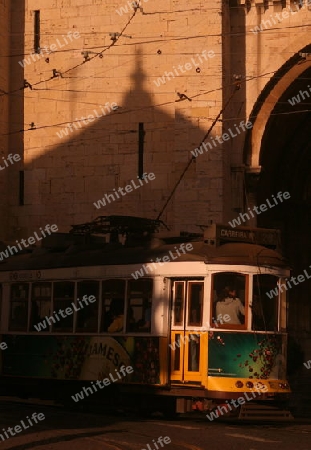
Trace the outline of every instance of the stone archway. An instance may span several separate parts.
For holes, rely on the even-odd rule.
[[[250,118],[256,117],[253,128],[251,139],[251,153],[248,153],[248,157],[247,164],[251,167],[259,167],[261,157],[262,143],[267,126],[272,116],[270,115],[276,113],[275,108],[278,107],[278,112],[289,112],[294,108],[288,103],[289,108],[285,108],[286,104],[281,109],[280,104],[298,94],[300,90],[306,90],[308,82],[302,82],[306,77],[304,74],[311,65],[311,52],[310,57],[302,58],[297,54],[288,64],[292,67],[284,66],[283,70],[278,71],[268,85],[266,89],[270,90],[261,106],[260,111],[256,114],[256,104]],[[306,107],[303,100],[300,106]],[[270,88],[269,84],[271,85],[276,84]],[[285,75],[281,75],[286,70]],[[302,54],[305,52],[298,52]]]

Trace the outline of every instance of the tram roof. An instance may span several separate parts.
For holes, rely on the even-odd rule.
[[[163,241],[150,242],[150,246],[143,246],[127,247],[117,243],[102,245],[70,245],[65,249],[39,248],[31,253],[19,254],[10,257],[0,263],[0,271],[34,270],[89,266],[112,265],[144,264],[153,261],[157,258],[161,259],[165,256],[169,256],[173,262],[202,261],[208,264],[243,265],[286,268],[288,265],[283,257],[276,251],[259,245],[246,243],[228,243],[215,247],[207,244],[202,241],[186,240],[168,243]],[[176,252],[182,242],[192,244],[193,250],[179,256]],[[170,257],[170,251],[175,257]]]

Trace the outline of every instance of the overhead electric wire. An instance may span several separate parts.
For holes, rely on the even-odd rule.
[[[23,86],[23,87],[14,91],[10,93],[8,93],[4,92],[4,96],[6,94],[16,95],[20,90],[24,90],[25,86]],[[132,16],[125,26],[122,31],[123,34],[126,28],[129,24],[132,19],[133,19],[134,15],[134,13]],[[202,22],[205,21],[205,17],[198,21],[196,25],[198,25]],[[92,77],[88,75],[89,76],[85,76],[81,78],[83,79],[88,79]],[[31,85],[32,86],[38,85],[40,83],[36,83]],[[185,30],[188,29],[188,26],[184,28]],[[134,57],[133,57],[129,60],[132,61]],[[107,71],[111,70],[111,68],[107,70]],[[68,84],[68,80],[67,82],[64,84]],[[137,11],[136,9],[135,14]],[[92,60],[94,58],[93,56]],[[81,63],[84,64],[84,63],[85,62]],[[164,44],[165,46],[165,41]],[[54,77],[50,78],[51,79]],[[118,65],[117,67],[119,67]],[[1,94],[0,96],[1,98]]]
[[[13,134],[21,132],[38,130],[44,128],[59,127],[63,125],[78,122],[82,119],[78,119],[74,121],[70,121],[59,123],[61,124],[48,125],[21,130],[14,132],[8,134]],[[83,65],[87,62],[93,59],[109,49],[117,42],[113,41],[112,43],[103,50],[90,58],[88,61],[84,61],[72,67],[61,73],[63,75],[76,68]],[[49,91],[72,92],[84,92],[86,91],[72,90],[64,90],[48,88],[39,89],[35,88],[32,90],[42,91],[46,90]],[[120,32],[119,37],[123,34],[137,12],[137,8],[132,15],[129,20]],[[213,90],[197,94],[191,97],[191,99],[204,95],[208,93],[215,92],[223,89],[219,88]],[[158,107],[167,105],[175,103],[175,101],[170,102],[166,102],[158,105],[151,105],[144,108],[140,108],[139,110],[152,107]],[[256,78],[256,79],[272,73],[277,73],[274,71],[257,77],[253,77],[244,81],[249,81]],[[114,114],[125,114],[130,112],[137,111],[137,110],[126,110]],[[42,80],[37,83],[31,85],[35,86],[56,77],[52,77],[47,80]],[[81,77],[83,79],[94,78],[91,76]],[[67,100],[61,99],[56,99],[56,101],[64,102]],[[11,93],[14,94],[21,89],[16,90]],[[88,103],[87,104],[97,105],[97,103]],[[71,79],[71,77],[63,77],[66,79]],[[97,93],[94,91],[90,91],[90,93]],[[167,40],[163,42],[167,44]],[[86,104],[86,102],[78,102],[82,103]],[[196,37],[202,37],[201,35]],[[24,95],[20,97],[26,97]],[[52,100],[51,98],[46,100]],[[233,119],[227,119],[230,120],[235,120]]]
[[[46,87],[48,88],[38,88],[40,89],[34,88],[33,91],[49,91],[72,92],[76,91],[79,92],[79,90],[69,90],[71,89],[63,90],[57,89]],[[86,76],[77,77],[64,77],[65,80],[68,80],[72,79],[72,78],[84,80],[92,78],[92,79],[96,78],[96,76],[90,75]],[[118,65],[100,72],[97,73],[109,72],[109,71],[114,69],[120,67],[120,65]],[[261,78],[265,78],[267,74],[274,73],[278,72],[276,71],[258,76]],[[276,77],[277,78],[281,79],[285,79],[287,75]],[[22,89],[19,89],[14,92],[11,93],[12,96]],[[133,59],[126,61],[123,65],[127,64],[129,61],[133,61],[131,60]],[[58,101],[65,101],[63,102],[67,101],[63,99],[58,99]],[[87,91],[91,93],[97,93],[94,91]],[[102,77],[103,79],[106,78],[114,78],[112,77]],[[298,78],[300,79],[304,79],[309,80],[309,78]],[[159,78],[156,74],[153,78]],[[67,85],[68,83],[67,81],[63,84]],[[80,92],[87,93],[85,90],[83,91]],[[79,102],[77,99],[76,102],[83,103],[85,102]],[[203,76],[207,76],[209,75],[205,75]],[[174,77],[177,78],[178,80],[178,77]],[[61,82],[60,87],[62,84]]]
[[[61,76],[91,61],[95,58],[98,57],[102,57],[102,55],[112,47],[114,46],[117,41],[123,34],[135,16],[137,12],[137,9],[135,9],[134,12],[126,24],[122,29],[120,33],[116,33],[115,39],[112,39],[112,43],[96,54],[81,62],[69,68],[68,69],[61,72]],[[31,88],[40,84],[45,83],[57,77],[53,73],[53,76],[48,78],[48,79],[37,81],[39,82],[29,84],[18,89],[14,90],[10,92],[3,92],[0,96],[6,95],[10,95],[11,94],[19,91],[31,86]]]
[[[134,9],[134,12],[126,24],[118,35],[118,39],[112,40],[112,43],[99,52],[85,60],[59,73],[62,76],[84,65],[97,57],[101,56],[112,47],[113,47],[129,25],[136,14],[138,9]],[[235,94],[241,87],[241,82],[235,82],[235,89],[213,121],[198,147],[202,145],[209,136],[218,121],[232,100]],[[196,156],[192,156],[186,165],[178,180],[175,184],[168,198],[157,216],[157,220],[160,220],[162,215],[190,166]],[[81,118],[73,121],[58,123],[60,124],[49,125],[22,130],[7,134],[13,134],[22,132],[31,131],[48,128],[59,127],[66,124],[70,124],[81,121]],[[49,81],[55,77],[53,73],[53,76],[45,80],[42,80],[27,86],[18,89],[7,93],[3,93],[2,96],[13,94],[25,89],[25,87],[33,87]],[[310,110],[300,110],[298,111],[273,113],[268,116],[276,115],[295,114],[305,112],[311,112]],[[167,43],[173,40],[196,39],[203,37],[203,36],[188,37],[168,39],[166,37],[164,42]],[[133,133],[137,130],[118,130],[117,133],[122,134]],[[192,99],[208,94],[204,93],[197,94],[191,97],[189,95],[188,99]],[[176,101],[166,103],[159,105],[151,105],[147,108],[161,106],[175,103]],[[268,74],[264,74],[260,76],[254,77],[242,81],[248,82]],[[115,114],[127,114],[134,111],[127,110]],[[294,28],[310,26],[310,24],[305,25],[288,27],[286,28]],[[207,92],[209,93],[224,89],[220,88]],[[41,91],[54,89],[38,89],[34,88],[34,90]],[[138,43],[134,43],[132,44],[122,44],[125,45],[138,45]],[[269,74],[274,74],[278,71],[267,73]],[[230,33],[230,35],[236,35],[236,33]],[[211,36],[222,36],[218,34],[219,35],[208,35]],[[100,139],[97,135],[94,139]],[[85,51],[90,51],[90,49],[85,49]],[[67,79],[72,79],[69,77],[64,77]],[[234,120],[233,118],[224,120]],[[63,90],[57,90],[63,93]],[[70,90],[66,90],[65,92],[70,92]],[[154,41],[152,43],[158,42],[160,41]],[[76,90],[74,92],[82,92]],[[150,40],[146,43],[151,43]],[[266,30],[260,30],[263,32]]]
[[[251,27],[250,30],[245,30],[240,32],[218,33],[211,33],[199,35],[189,36],[172,36],[168,35],[162,38],[162,36],[145,36],[140,38],[149,39],[154,39],[151,41],[142,41],[140,42],[119,44],[118,46],[129,46],[143,44],[163,42],[173,40],[195,39],[198,38],[214,37],[243,36],[247,34],[256,34],[273,32],[278,31],[282,32],[286,29],[296,29],[308,27],[311,25],[311,23],[304,24],[300,25],[294,25],[278,27],[271,27],[264,29],[256,31],[252,31],[260,26],[262,22],[267,22],[269,19],[264,19],[258,24]],[[80,33],[80,31],[77,31],[83,39],[83,34],[88,36],[88,39],[91,36],[95,36],[100,34],[107,35],[107,31],[98,31],[86,33]],[[17,54],[0,55],[0,57],[6,58],[10,58],[24,56],[29,56],[31,53],[21,53]],[[46,34],[41,36],[51,37],[56,36],[64,36],[64,32],[65,34],[67,30],[62,33]],[[72,51],[81,49],[66,49],[62,50],[51,51],[50,53],[58,53]],[[95,46],[93,47],[85,48],[85,51],[100,48],[102,48],[102,46]],[[21,35],[25,36],[28,34],[20,33]],[[33,34],[28,33],[32,38]],[[43,49],[47,46],[43,46],[42,49]],[[31,47],[31,44],[28,45]],[[174,10],[172,14],[175,12]]]
[[[235,89],[226,102],[216,117],[206,133],[198,146],[199,147],[202,145],[209,136],[214,127],[218,121],[220,116],[221,116],[226,109],[230,103],[235,94],[240,88],[240,82],[236,82],[235,85]],[[157,217],[156,220],[160,220],[161,217],[167,206],[174,194],[179,185],[190,166],[195,159],[196,157],[193,155],[186,164],[184,169],[178,180],[172,190],[168,198],[164,204]]]
[[[76,120],[63,122],[51,125],[46,125],[39,127],[32,128],[21,130],[16,131],[5,134],[6,135],[15,134],[28,131],[32,131],[47,128],[59,127],[63,125],[75,123],[81,121],[81,118]],[[112,113],[115,115],[121,115],[131,113],[148,109],[170,105],[176,103],[176,100],[173,101],[165,102],[155,105],[149,105],[145,107],[128,110],[116,112]],[[193,95],[192,97],[188,96],[191,100],[204,95],[215,92],[224,90],[222,86],[218,88]],[[235,85],[235,83],[232,83],[226,87],[231,87]],[[105,115],[106,118],[110,117],[109,115]],[[249,80],[245,80],[245,82],[247,81]],[[273,73],[275,72],[270,72]]]
[[[62,122],[60,123],[50,125],[36,126],[33,128],[24,129],[7,133],[1,135],[9,135],[16,134],[28,131],[33,131],[47,128],[51,128],[63,126],[63,125],[75,123],[85,119],[80,118],[75,120]],[[174,101],[165,102],[155,105],[150,105],[140,108],[121,111],[112,113],[114,115],[121,115],[158,107],[160,107],[174,104],[179,101],[174,100]],[[287,115],[302,113],[311,112],[311,110],[306,109],[302,110],[294,111],[289,111],[274,113],[269,113],[268,116]],[[192,96],[188,96],[191,100],[214,92],[221,91],[225,88],[224,87],[220,87],[215,89],[196,94]],[[272,74],[276,73],[278,71],[273,71],[260,75],[249,78],[250,79],[241,80],[241,84],[260,78],[265,75]],[[237,119],[244,119],[242,118],[231,118],[229,119],[222,119],[222,121],[229,121]],[[231,83],[225,87],[232,87],[237,83]],[[107,119],[111,115],[106,115],[100,118],[106,117]],[[252,115],[248,118],[252,120]]]
[[[133,46],[145,44],[160,43],[164,43],[177,40],[199,39],[209,37],[225,37],[238,34],[242,35],[247,33],[258,34],[265,32],[266,34],[270,31],[279,31],[283,33],[283,30],[287,28],[303,28],[311,26],[311,23],[308,24],[284,27],[280,28],[271,28],[264,30],[259,31],[255,33],[251,30],[245,33],[225,33],[209,34],[189,36],[166,36],[161,39],[160,38],[156,39],[153,36],[149,38],[145,36],[145,39],[152,39],[152,40],[118,44],[116,47],[117,48],[125,46]],[[50,51],[42,54],[42,59],[47,56],[59,53],[74,52],[81,51],[81,47],[77,48],[73,48],[61,50]],[[0,58],[29,57],[36,53],[28,52],[24,53],[5,55],[0,55]],[[92,50],[103,49],[102,44],[101,46],[85,47],[84,45],[83,50],[91,52]],[[267,54],[270,52],[263,52],[261,51],[257,54]],[[111,47],[111,43],[110,45],[104,47],[105,50]],[[282,51],[282,53],[291,53],[293,52],[287,51]],[[107,31],[100,33],[106,35],[108,34]],[[90,33],[95,36],[98,32]],[[41,50],[44,50],[46,46],[42,46]],[[254,54],[250,50],[249,54]],[[31,43],[28,47],[32,48]],[[98,52],[98,56],[99,54],[102,52]]]
[[[123,65],[127,64],[128,62],[132,62],[135,57],[136,59],[136,55],[134,56],[132,56],[129,60],[122,64]],[[205,21],[205,17],[203,17],[196,23],[196,28],[200,23]],[[82,76],[81,79],[87,79],[92,78],[92,75],[88,75],[86,76]],[[101,71],[98,73],[108,72],[114,68],[112,68],[110,68],[103,71]],[[163,47],[163,46],[170,43],[164,40],[162,43],[162,49]],[[184,30],[188,31],[189,26],[185,26],[187,27],[184,27]],[[64,85],[62,84],[68,85],[69,81],[59,85]],[[113,67],[116,68],[118,68],[122,65],[118,64],[120,65]],[[158,47],[159,46],[155,46],[154,49],[156,51]],[[139,45],[141,43],[137,43],[136,41],[135,45]],[[116,49],[118,46],[119,45],[115,45]],[[63,78],[66,79],[70,79],[67,77]],[[124,45],[126,44],[121,44]]]
[[[110,45],[106,47],[100,52],[90,58],[86,61],[84,61],[72,67],[61,73],[61,75],[65,74],[74,69],[85,64],[87,62],[102,54],[114,45],[115,45],[117,41],[113,41]],[[119,35],[120,38],[123,33],[135,15],[138,9],[135,9],[133,14]],[[31,84],[31,86],[35,86],[48,81],[55,78],[60,78],[53,75],[46,80],[42,80],[36,83]],[[197,36],[192,37],[178,37],[180,38],[173,37],[173,40],[178,39],[198,38],[210,36],[215,36],[213,35],[205,35]],[[2,95],[10,94],[18,92],[20,90],[25,90],[25,84],[23,87],[16,90],[10,93],[3,93]],[[164,45],[171,41],[165,37],[164,40],[160,40]],[[123,45],[136,45],[140,44],[136,42],[132,44],[125,44],[127,43],[121,44]],[[86,77],[81,77],[81,79],[94,78],[91,76],[84,76]],[[85,49],[85,51],[91,51],[90,47],[89,49]],[[66,79],[70,79],[70,77],[63,77]],[[184,28],[188,30],[188,26]],[[122,46],[120,45],[116,45],[116,47]],[[28,83],[26,87],[30,87]],[[95,32],[91,34],[96,34],[96,32]],[[152,42],[152,41],[148,41],[148,43]],[[202,21],[205,19],[203,17]],[[67,82],[63,84],[68,84]],[[48,90],[50,88],[45,88]],[[34,88],[35,90],[39,89]]]
[[[139,8],[135,9],[134,8],[134,12],[126,24],[118,35],[118,39],[113,41],[112,43],[99,52],[78,64],[62,72],[61,71],[61,76],[81,66],[97,57],[101,55],[115,45],[117,41],[122,35],[136,14]],[[175,38],[169,38],[165,37],[165,40],[152,41],[135,43],[131,44],[121,44],[124,45],[140,45],[144,43],[150,43],[159,42],[166,43],[172,40],[197,39],[203,37],[220,37],[228,35],[226,33],[221,33],[219,34],[215,34],[199,35]],[[47,82],[57,77],[53,76],[45,80],[41,80],[35,83],[31,83],[31,86],[35,86]],[[26,88],[24,86],[20,88],[10,92],[6,92],[1,94],[0,96],[5,95],[9,95],[18,91]],[[302,25],[292,26],[286,28],[296,28],[310,26],[311,24],[306,24]],[[90,49],[86,49],[83,51],[91,51],[91,47]],[[234,33],[227,33],[230,35],[234,35]],[[281,31],[282,30],[287,27],[282,27]],[[267,30],[263,30],[259,32],[266,31]],[[27,56],[26,54],[22,56]]]
[[[33,131],[48,128],[60,127],[63,125],[81,122],[82,118],[74,120],[60,123],[56,124],[50,125],[19,130],[11,133],[3,134],[5,133],[0,133],[2,135],[15,134],[28,131]],[[311,109],[300,109],[302,110],[290,111],[286,111],[275,113],[269,113],[265,116],[271,116],[288,115],[311,112]],[[149,108],[164,106],[164,104],[157,105],[151,105],[147,107],[144,107],[138,110],[126,110],[119,113],[113,113],[116,114],[125,114],[143,110]],[[231,117],[226,119],[219,119],[219,122],[223,123],[232,121],[243,120],[243,117]],[[5,121],[0,120],[0,124],[8,125],[13,124],[19,125],[19,122],[15,122],[11,120]],[[294,106],[299,106],[306,105],[311,106],[311,102],[302,101]],[[283,102],[277,102],[274,106],[289,104],[285,101]],[[162,129],[168,129],[168,126],[164,127],[145,130],[148,131]],[[120,130],[113,132],[109,131],[109,134],[118,134]],[[268,104],[273,102],[262,101],[261,104]],[[222,101],[212,100],[216,103],[222,104]],[[214,120],[208,117],[204,117],[204,120]],[[121,130],[123,131],[132,132],[131,130]],[[25,127],[30,124],[24,123]],[[176,103],[174,102],[176,101],[168,103],[171,104]],[[249,116],[250,120],[253,116]],[[51,144],[52,147],[56,144]],[[109,116],[102,116],[105,117],[111,117]],[[105,137],[106,135],[100,135]],[[97,140],[97,137],[93,138]],[[87,120],[87,117],[84,118]]]

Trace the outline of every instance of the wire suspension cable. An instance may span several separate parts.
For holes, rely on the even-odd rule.
[[[220,111],[216,117],[205,135],[200,143],[198,147],[200,147],[205,141],[209,136],[220,117],[226,109],[230,103],[236,92],[240,89],[241,85],[241,81],[237,81],[235,84],[235,89],[226,102],[224,106]],[[179,178],[172,191],[161,210],[158,215],[156,219],[157,220],[159,220],[173,196],[176,190],[191,164],[195,159],[195,158],[194,154],[190,159],[186,165],[186,166]]]
[[[135,8],[133,13],[126,24],[122,29],[120,33],[118,33],[109,45],[99,52],[92,56],[82,62],[75,65],[62,72],[58,72],[53,70],[53,75],[45,80],[41,80],[35,83],[30,84],[24,79],[24,85],[17,89],[7,92],[3,91],[0,96],[10,95],[25,89],[25,88],[30,87],[32,91],[33,86],[39,85],[43,83],[46,83],[57,77],[61,77],[66,74],[98,57],[102,58],[103,54],[116,44],[116,43],[123,34],[126,29],[130,24],[137,12]]]

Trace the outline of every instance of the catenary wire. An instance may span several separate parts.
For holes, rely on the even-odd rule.
[[[87,118],[81,119],[85,116],[82,116],[82,118],[72,121],[67,121],[55,124],[49,125],[45,125],[38,127],[20,130],[4,134],[2,135],[8,135],[20,133],[22,132],[38,130],[46,128],[50,128],[59,127],[67,124],[71,124],[82,121]],[[128,110],[112,113],[116,115],[121,115],[139,111],[147,109],[170,105],[176,103],[176,100],[167,102],[155,105],[151,105],[144,107],[136,109]],[[271,113],[270,112],[269,116],[278,115],[289,115],[293,114],[310,112],[310,110],[307,109],[303,110],[285,112]],[[188,98],[191,100],[210,93],[223,90],[221,86],[220,88],[215,89],[194,95]],[[259,78],[262,76],[258,76],[252,77],[248,79],[241,81],[241,83],[251,81]],[[235,120],[234,118],[224,119],[228,121],[231,120]],[[231,87],[235,85],[235,83],[229,85],[226,87]],[[263,75],[272,74],[276,72],[270,72]],[[103,117],[109,117],[107,114]]]

